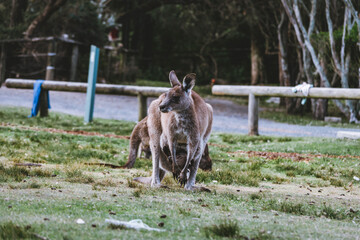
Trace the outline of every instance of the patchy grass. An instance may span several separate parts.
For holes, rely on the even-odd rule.
[[[18,226],[16,225],[12,222],[7,222],[0,225],[0,239],[8,240],[17,239],[39,239],[39,236],[31,232],[31,227],[30,225],[24,226]]]
[[[29,170],[26,169],[22,167],[18,167],[14,166],[7,168],[4,165],[0,164],[0,182],[4,182],[13,181],[19,182],[29,175]]]
[[[325,203],[321,204],[321,203],[316,204],[312,201],[308,202],[295,202],[286,200],[274,199],[267,199],[258,204],[262,207],[262,210],[269,210],[298,215],[316,217],[321,217],[331,219],[339,220],[356,221],[360,221],[360,211],[351,211],[350,208],[346,208],[338,206],[334,207],[330,205]]]
[[[35,181],[31,181],[33,182],[28,182],[17,184],[9,184],[9,188],[12,189],[38,189],[42,187],[42,185]]]
[[[0,183],[3,182],[10,182],[12,181],[19,182],[26,178],[27,177],[48,177],[52,176],[52,173],[48,170],[41,169],[37,168],[33,169],[27,169],[24,167],[13,166],[9,167],[5,167],[4,165],[0,163]]]
[[[130,135],[135,124],[132,122],[112,120],[103,119],[99,119],[95,118],[93,122],[86,124],[84,122],[83,117],[79,117],[66,114],[56,113],[51,113],[48,117],[44,118],[36,117],[30,118],[26,117],[30,114],[30,108],[14,107],[10,107],[0,106],[0,123],[10,123],[15,125],[32,127],[45,128],[53,128],[72,131],[79,131],[96,132],[104,134]]]
[[[129,140],[125,139],[111,138],[96,136],[83,136],[45,132],[6,126],[0,126],[0,235],[1,239],[33,238],[35,235],[52,239],[200,239],[208,238],[265,239],[351,239],[359,237],[360,211],[360,187],[354,176],[360,177],[360,158],[359,141],[315,138],[282,138],[261,136],[253,137],[230,134],[213,134],[209,143],[210,155],[213,160],[213,169],[210,173],[199,170],[197,177],[198,184],[205,185],[213,191],[209,193],[184,191],[170,175],[166,176],[164,182],[169,188],[154,189],[133,181],[134,177],[151,175],[151,160],[137,159],[134,169],[114,169],[84,164],[90,162],[98,162],[122,165],[127,161]],[[150,227],[163,228],[165,232],[137,231],[126,229],[113,229],[104,222],[108,218],[126,221],[141,219]],[[18,167],[14,164],[27,162],[41,163],[41,167]],[[61,128],[65,120],[60,116],[58,122],[52,124]],[[78,218],[84,219],[85,224],[76,224]],[[2,116],[12,123],[10,116]],[[16,124],[26,125],[31,123],[19,123],[15,120]],[[20,234],[29,234],[24,237]]]
[[[204,228],[205,234],[207,238],[211,237],[212,235],[220,237],[228,237],[232,238],[236,236],[237,235],[239,231],[239,227],[237,222],[236,221],[224,220],[219,224],[215,224],[211,226],[207,227]]]

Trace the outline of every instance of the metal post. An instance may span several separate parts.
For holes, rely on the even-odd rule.
[[[139,122],[144,118],[147,116],[147,97],[143,95],[140,92],[138,95],[138,107],[139,105],[138,120]]]
[[[249,135],[259,135],[258,128],[258,98],[252,93],[249,94],[248,113],[248,121]]]
[[[86,101],[85,115],[84,118],[85,123],[91,122],[93,118],[94,105],[95,95],[96,84],[98,67],[99,55],[99,48],[93,45],[91,45],[90,59],[89,61],[88,82],[87,92]]]

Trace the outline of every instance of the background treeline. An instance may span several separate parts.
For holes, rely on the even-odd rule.
[[[293,86],[304,81],[316,86],[339,87],[360,87],[360,22],[359,18],[360,2],[356,0],[158,0],[97,0],[92,1],[78,0],[74,1],[58,0],[3,0],[0,4],[0,39],[30,38],[41,36],[60,36],[64,34],[81,43],[78,77],[79,81],[85,81],[88,61],[88,44],[94,44],[102,48],[99,74],[102,81],[112,83],[130,82],[137,78],[153,80],[164,80],[170,69],[175,69],[180,75],[190,72],[197,72],[198,84],[210,84],[213,78],[217,84],[264,84]],[[359,107],[357,102],[351,101],[343,102],[335,101],[334,105],[352,121],[357,121]],[[322,119],[327,112],[327,100],[314,100],[309,102],[307,108],[312,111],[316,118]],[[287,99],[284,103],[288,112],[297,112],[303,109],[295,99]],[[119,40],[109,42],[107,38],[109,32],[115,32]],[[29,51],[29,47],[23,46],[12,47],[18,51]],[[65,56],[62,61],[69,61]]]

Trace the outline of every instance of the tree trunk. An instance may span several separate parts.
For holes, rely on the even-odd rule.
[[[10,17],[10,27],[14,27],[19,24],[24,22],[24,13],[26,9],[28,4],[28,0],[12,0],[12,5]]]
[[[312,99],[312,114],[314,119],[319,120],[324,120],[324,119],[327,114],[328,99]],[[325,74],[327,74],[327,72],[326,63],[324,58],[320,58],[320,63],[324,70]],[[318,83],[314,83],[314,86],[317,87],[325,87],[323,81],[318,81]]]
[[[66,3],[67,0],[49,0],[47,4],[42,13],[35,18],[28,27],[24,34],[25,36],[25,38],[27,38],[31,37],[36,29],[38,28],[48,20],[52,15],[54,13],[62,6]]]
[[[291,86],[289,69],[288,60],[288,52],[287,31],[288,20],[285,14],[285,12],[281,12],[281,20],[277,28],[279,47],[279,77],[280,85],[285,86]],[[293,108],[293,99],[289,98],[286,98],[281,100],[285,103],[287,113],[291,112]]]
[[[320,63],[319,58],[314,48],[311,43],[308,31],[305,28],[303,24],[298,4],[298,0],[294,0],[293,6],[291,6],[287,0],[281,0],[287,14],[295,30],[298,41],[302,48],[306,47],[310,54],[312,61],[316,68],[317,72],[320,76],[322,83],[325,87],[332,87]],[[332,100],[342,113],[343,112],[346,116],[350,116],[348,110],[344,108],[344,105],[340,101],[335,99],[336,100]],[[312,0],[312,6],[316,6],[316,1]]]
[[[263,62],[263,54],[261,50],[261,46],[255,33],[257,30],[253,28],[252,27],[251,34],[251,85],[255,85],[266,82],[266,77],[265,70]]]

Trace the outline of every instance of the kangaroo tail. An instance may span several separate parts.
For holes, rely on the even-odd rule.
[[[124,168],[132,168],[134,165],[136,160],[137,154],[141,140],[140,136],[139,136],[136,134],[135,133],[137,132],[135,128],[132,135],[131,134],[130,142],[130,146],[128,160],[126,164],[121,167]]]

